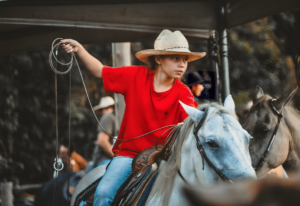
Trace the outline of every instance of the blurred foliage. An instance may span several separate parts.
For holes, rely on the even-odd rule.
[[[299,41],[300,33],[300,9],[294,9],[294,10],[258,20],[229,30],[228,34],[229,56],[230,82],[231,91],[234,95],[234,99],[239,103],[239,95],[244,96],[245,93],[251,94],[252,90],[258,85],[263,89],[265,93],[269,94],[274,97],[287,97],[292,90],[297,86],[295,75],[295,56],[300,53],[300,45]],[[300,105],[300,96],[298,92],[295,98],[296,105]],[[242,97],[242,102],[246,99]]]
[[[48,64],[48,49],[17,54],[13,54],[0,59],[0,176],[0,182],[5,179],[11,181],[18,181],[22,184],[43,182],[51,178],[53,174],[53,163],[55,155],[56,136],[55,131],[55,105],[54,74]],[[229,60],[230,72],[230,84],[232,94],[238,106],[245,103],[256,85],[261,86],[265,92],[274,96],[287,96],[296,85],[294,73],[294,58],[296,54],[300,54],[300,43],[298,39],[300,35],[300,9],[290,11],[266,18],[237,27],[228,31]],[[72,76],[71,117],[71,141],[76,151],[88,159],[90,158],[91,146],[96,137],[97,124],[89,107],[88,103],[77,68],[73,65]],[[69,90],[69,75],[58,75],[58,109],[59,141],[66,143],[68,138]],[[99,103],[101,96],[110,95],[105,92],[102,81],[92,76],[80,62],[81,68],[93,106]],[[85,45],[86,49],[105,65],[112,65],[110,44],[99,44],[95,45]],[[132,65],[139,65],[143,64],[134,57],[134,53],[143,49],[153,48],[153,42],[144,42],[140,43],[132,43]],[[208,56],[201,60],[190,63],[188,70],[210,70]],[[190,43],[190,51],[207,51],[207,41]],[[70,56],[60,50],[59,57],[61,61],[68,63]],[[297,105],[300,105],[299,91],[295,97]],[[59,66],[59,70],[64,70],[64,67]]]
[[[48,62],[48,50],[41,50],[19,54],[11,55],[0,60],[0,86],[1,90],[0,97],[0,172],[0,182],[5,179],[11,181],[20,181],[21,184],[30,183],[37,183],[44,182],[53,176],[53,164],[56,151],[55,147],[56,143],[55,122],[55,100],[54,73],[50,68]],[[96,137],[97,122],[94,121],[94,117],[90,110],[88,103],[77,68],[73,66],[72,73],[71,118],[71,141],[77,151],[89,160],[91,151],[90,144]],[[69,104],[69,75],[58,75],[58,115],[59,143],[68,144],[68,126]],[[107,95],[104,90],[102,80],[97,79],[88,73],[82,64],[80,64],[82,71],[93,106],[99,103],[100,95]],[[86,46],[87,50],[94,56],[101,59],[102,62],[109,65],[111,64],[111,49],[110,44]],[[59,51],[59,59],[63,62],[68,62],[70,57],[64,52]],[[59,70],[65,70],[65,68],[58,66]]]

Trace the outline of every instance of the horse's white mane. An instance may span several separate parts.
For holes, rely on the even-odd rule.
[[[177,173],[177,169],[181,167],[181,152],[183,143],[185,139],[193,128],[194,123],[191,118],[188,118],[184,124],[181,128],[172,148],[172,153],[169,158],[167,162],[162,161],[159,168],[159,174],[153,187],[148,199],[149,200],[153,198],[159,198],[163,205],[168,205]],[[231,112],[216,102],[212,103],[204,103],[199,105],[198,109],[201,110],[205,109],[209,107],[206,119],[203,123],[203,127],[214,115],[225,113],[234,116]],[[190,147],[196,149],[196,141],[195,143],[195,147]]]

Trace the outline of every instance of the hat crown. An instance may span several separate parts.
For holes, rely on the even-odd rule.
[[[200,74],[196,71],[190,71],[192,72],[188,72],[186,75],[187,79],[187,84],[188,86],[192,86],[198,84],[203,84],[204,82],[204,80]]]
[[[188,50],[189,46],[187,39],[184,36],[180,31],[176,31],[172,32],[170,30],[164,29],[157,38],[154,43],[154,49],[157,50],[169,50],[180,49],[184,49]]]
[[[93,106],[93,110],[102,109],[107,107],[112,106],[116,103],[115,102],[113,98],[109,96],[105,96],[107,97],[102,97],[100,100],[100,101],[99,105],[98,105],[94,107]]]

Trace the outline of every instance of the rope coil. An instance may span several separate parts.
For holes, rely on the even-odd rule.
[[[56,42],[59,40],[61,40],[64,38],[57,38],[53,41],[52,45],[51,50],[49,54],[49,63],[51,68],[55,74],[59,74],[62,75],[66,74],[71,71],[73,65],[74,59],[77,66],[83,85],[89,104],[93,114],[98,124],[102,129],[104,133],[106,133],[109,137],[114,139],[117,141],[129,141],[137,139],[143,137],[147,135],[166,128],[175,128],[178,126],[176,125],[169,125],[153,130],[149,132],[133,138],[122,140],[114,137],[105,130],[99,121],[93,109],[88,93],[83,77],[83,76],[74,52],[71,53],[71,58],[70,62],[66,63],[60,62],[57,58],[54,51],[57,50],[62,43],[61,42],[55,43]],[[58,71],[54,66],[52,57],[57,61],[55,62],[65,66],[69,66],[67,70],[63,71]]]

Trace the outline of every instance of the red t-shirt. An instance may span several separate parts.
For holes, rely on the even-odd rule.
[[[154,72],[149,73],[149,68],[144,66],[127,66],[116,68],[105,66],[104,65],[102,74],[103,78],[103,83],[106,91],[124,94],[126,106],[118,137],[121,140],[130,139],[141,135],[164,126],[177,124],[184,121],[184,119],[188,116],[178,101],[180,100],[187,105],[194,106],[194,99],[188,87],[180,81],[176,79],[171,89],[167,91],[158,93],[154,89],[153,82]],[[134,157],[141,151],[149,147],[154,146],[162,133],[169,128],[166,128],[137,139],[123,142],[117,140],[112,150],[115,156],[123,156]],[[161,138],[160,144],[164,143],[166,135],[164,135],[164,138]]]

